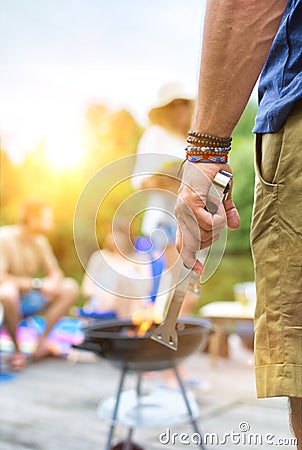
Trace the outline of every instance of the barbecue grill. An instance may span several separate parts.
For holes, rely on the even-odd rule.
[[[195,432],[203,436],[196,420],[198,414],[189,392],[186,389],[177,369],[177,364],[197,350],[205,347],[213,328],[210,323],[204,319],[190,318],[179,318],[176,327],[178,338],[178,347],[177,351],[159,344],[150,338],[154,330],[155,324],[143,337],[135,333],[136,327],[130,320],[96,320],[84,327],[84,341],[76,347],[78,348],[91,351],[108,360],[121,370],[121,374],[116,395],[114,399],[110,414],[110,427],[105,448],[107,450],[113,449],[111,444],[115,427],[118,421],[119,408],[125,380],[127,373],[136,371],[137,379],[136,394],[137,404],[143,405],[141,384],[142,380],[142,373],[152,371],[159,371],[167,369],[172,369],[178,382],[182,399],[187,412],[187,419],[192,425]],[[128,433],[123,449],[128,450],[132,449],[132,435],[135,428],[135,423],[130,423]],[[201,442],[200,447],[205,450],[204,446]]]

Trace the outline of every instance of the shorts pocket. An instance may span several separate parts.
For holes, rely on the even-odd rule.
[[[283,135],[283,128],[280,132],[272,134],[257,134],[256,137],[255,162],[255,171],[262,186],[266,191],[272,192],[278,188],[278,174],[280,165]]]

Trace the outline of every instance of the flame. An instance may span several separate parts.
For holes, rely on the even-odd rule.
[[[153,324],[160,324],[163,320],[163,316],[158,314],[154,310],[153,305],[151,305],[147,308],[138,310],[133,313],[131,318],[132,322],[137,328],[128,333],[130,336],[137,335],[142,338],[151,328]]]

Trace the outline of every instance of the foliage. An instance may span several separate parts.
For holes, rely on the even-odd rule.
[[[224,256],[217,270],[211,278],[206,283],[202,285],[201,297],[196,308],[196,313],[200,307],[210,302],[219,301],[230,301],[234,299],[234,285],[241,282],[252,281],[254,278],[253,264],[250,252],[246,252],[241,254],[233,255],[226,253]]]
[[[217,270],[214,274],[203,286],[200,301],[196,308],[196,313],[200,307],[209,302],[217,301],[232,300],[234,297],[233,288],[235,284],[246,281],[250,281],[254,279],[254,275],[252,259],[250,249],[250,241],[249,237],[254,193],[254,138],[252,130],[257,107],[255,102],[251,101],[247,106],[233,134],[233,140],[230,161],[234,176],[233,198],[240,215],[241,222],[239,229],[234,231],[228,230],[228,239],[225,254]]]
[[[22,202],[29,198],[39,198],[47,201],[53,207],[55,218],[56,226],[50,237],[51,243],[63,269],[66,273],[80,279],[83,271],[76,254],[73,241],[73,217],[79,196],[92,176],[102,167],[120,157],[135,153],[138,141],[142,133],[142,129],[127,110],[111,111],[104,105],[93,105],[87,110],[84,134],[85,156],[78,167],[62,168],[51,165],[48,159],[44,142],[26,156],[21,164],[13,163],[2,148],[1,153],[1,225],[13,223],[18,219],[19,209]],[[133,191],[129,183],[115,190],[115,194],[105,205],[101,219],[98,224],[99,235],[102,240],[118,204]],[[84,223],[83,232],[88,250],[96,250],[91,245],[92,238],[88,235]],[[72,159],[72,148],[70,154]],[[89,205],[87,207],[89,213]]]
[[[1,153],[1,224],[8,224],[17,221],[20,204],[28,198],[41,198],[47,201],[53,206],[56,222],[56,226],[50,237],[55,252],[65,273],[80,280],[83,272],[75,251],[73,240],[73,218],[78,199],[83,189],[91,177],[101,168],[107,164],[123,156],[135,154],[143,130],[127,110],[112,111],[105,105],[96,104],[87,109],[84,133],[85,156],[78,167],[60,168],[50,165],[45,148],[45,143],[41,142],[39,146],[26,156],[22,163],[13,163],[2,148]],[[250,257],[249,248],[249,234],[253,197],[254,182],[253,159],[253,136],[251,132],[256,106],[252,101],[248,106],[235,131],[231,161],[234,172],[234,198],[241,216],[241,226],[239,230],[229,233],[226,256],[217,272],[204,288],[204,295],[209,300],[231,296],[232,283],[251,278],[250,262],[242,266],[241,260],[248,261]],[[118,186],[104,202],[101,216],[97,219],[97,230],[100,241],[104,238],[116,209],[133,191],[129,181]],[[88,235],[85,219],[81,225],[81,231],[89,255],[94,249],[93,237]],[[235,259],[230,267],[229,254],[246,254]],[[92,197],[87,203],[87,218],[91,212],[89,208],[95,202]],[[223,276],[221,270],[232,274],[227,277]]]
[[[255,177],[254,172],[254,137],[252,133],[252,129],[257,107],[255,103],[251,101],[247,106],[244,113],[235,130],[233,136],[233,142],[230,160],[234,175],[234,184],[233,193],[234,201],[239,212],[241,220],[240,228],[235,231],[229,231],[228,238],[227,253],[236,253],[249,252],[250,246],[249,238],[254,192],[254,181]]]

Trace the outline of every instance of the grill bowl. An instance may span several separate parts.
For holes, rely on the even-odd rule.
[[[177,363],[194,353],[198,349],[203,350],[207,344],[209,337],[213,330],[212,326],[209,321],[197,318],[180,318],[177,323],[178,345],[177,351],[171,349],[150,339],[153,330],[155,326],[142,337],[135,335],[132,336],[127,333],[135,330],[136,326],[132,324],[131,320],[96,320],[89,324],[84,329],[84,341],[76,347],[78,348],[89,350],[110,361],[117,367],[125,367],[130,370],[143,371],[164,370],[172,367]]]

